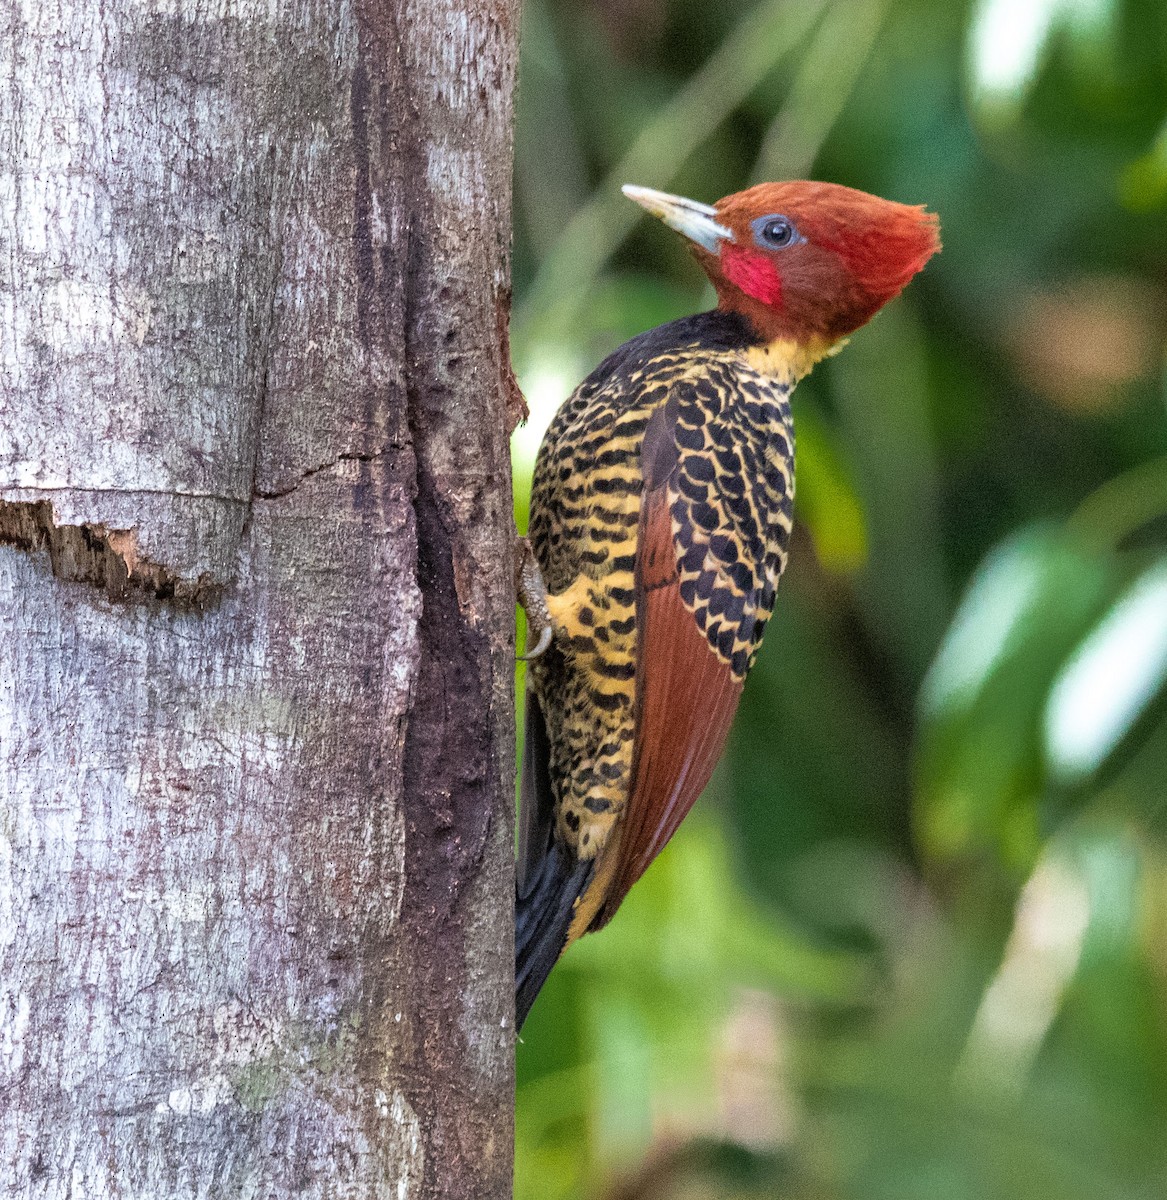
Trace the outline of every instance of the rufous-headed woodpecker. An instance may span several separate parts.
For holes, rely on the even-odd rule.
[[[519,588],[539,643],[528,670],[516,906],[516,1008],[519,1027],[556,960],[572,940],[609,922],[627,892],[664,846],[709,780],[726,740],[747,673],[757,654],[788,552],[794,487],[794,440],[789,399],[794,384],[902,290],[940,246],[936,215],[841,186],[814,181],[756,185],[711,206],[646,188],[625,187],[625,194],[688,238],[718,295],[717,309],[652,329],[621,346],[585,379],[555,415],[537,456],[531,493],[528,554]]]

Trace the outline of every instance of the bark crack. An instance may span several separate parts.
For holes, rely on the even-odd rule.
[[[210,500],[239,505],[247,503],[247,498],[242,496],[174,488],[124,487],[88,487],[69,484],[61,485],[37,485],[27,487],[9,486],[6,491],[22,497],[31,494],[74,494],[135,497],[142,496],[158,496],[170,498]],[[0,496],[0,504],[24,502],[10,500]]]
[[[328,461],[309,468],[299,474],[293,482],[286,486],[272,490],[256,489],[253,493],[253,499],[273,500],[280,499],[292,494],[308,479],[348,462],[367,463],[377,461],[385,457],[386,450],[369,453],[343,453]]]

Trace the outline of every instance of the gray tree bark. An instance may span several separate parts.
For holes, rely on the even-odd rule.
[[[0,1195],[40,1197],[500,1197],[509,1193],[512,1107],[512,536],[507,437],[515,416],[506,350],[511,129],[518,0],[0,0]]]

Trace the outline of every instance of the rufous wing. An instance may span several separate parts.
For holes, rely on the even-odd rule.
[[[670,511],[668,477],[660,480],[662,452],[656,452],[656,462],[645,461],[647,487],[642,499],[636,569],[638,649],[637,666],[637,714],[630,798],[620,832],[615,870],[591,928],[600,928],[610,920],[625,895],[668,841],[707,784],[722,753],[742,691],[742,682],[716,654],[682,598]],[[655,452],[646,434],[645,458]]]

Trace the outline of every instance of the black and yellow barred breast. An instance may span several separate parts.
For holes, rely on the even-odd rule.
[[[757,652],[786,558],[792,516],[794,443],[788,396],[797,374],[787,357],[760,343],[739,315],[716,311],[670,323],[629,342],[598,367],[560,408],[539,451],[532,486],[529,538],[547,587],[555,637],[550,650],[531,665],[530,683],[545,719],[556,813],[555,837],[580,859],[590,860],[604,847],[628,800],[635,730],[637,655],[636,555],[644,472],[641,453],[651,421],[658,440],[664,430],[669,512],[682,601],[714,652],[738,679],[745,677]]]

